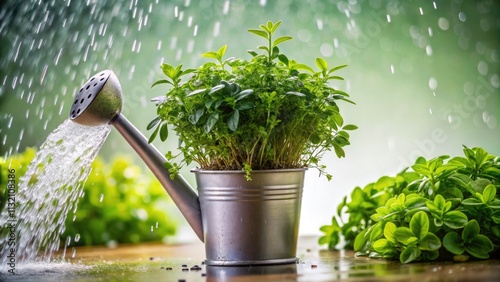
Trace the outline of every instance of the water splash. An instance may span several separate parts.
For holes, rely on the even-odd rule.
[[[15,208],[5,208],[0,215],[1,230],[0,235],[0,255],[2,259],[2,267],[6,267],[7,255],[15,245],[15,257],[18,262],[43,261],[50,261],[54,252],[58,250],[61,242],[59,237],[65,230],[64,222],[69,211],[76,209],[78,199],[85,181],[91,170],[91,164],[104,142],[110,130],[110,125],[94,127],[82,126],[72,122],[68,119],[53,132],[48,137],[29,166],[25,175],[21,177],[17,193],[8,194],[15,199]]]

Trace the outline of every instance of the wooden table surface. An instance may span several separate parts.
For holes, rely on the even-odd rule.
[[[420,282],[431,281],[500,281],[500,260],[473,261],[462,263],[447,262],[415,263],[403,265],[398,262],[361,257],[355,258],[353,252],[337,251],[329,251],[317,245],[317,238],[303,237],[299,239],[298,254],[299,260],[297,264],[266,266],[224,267],[212,267],[203,265],[204,255],[204,246],[200,243],[177,245],[167,245],[159,243],[121,246],[112,249],[104,247],[77,248],[73,259],[71,247],[67,250],[65,263],[28,267],[19,266],[16,276],[0,276],[0,281],[150,281],[316,281],[416,281]],[[195,264],[201,268],[195,269]]]

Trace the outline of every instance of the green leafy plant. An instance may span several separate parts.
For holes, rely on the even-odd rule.
[[[500,198],[497,190],[500,185],[500,158],[489,154],[482,148],[464,148],[465,157],[458,156],[450,159],[447,155],[428,160],[420,157],[413,166],[402,171],[394,177],[384,176],[374,183],[369,184],[363,188],[356,187],[351,194],[351,202],[345,197],[337,209],[337,216],[332,218],[332,224],[321,227],[324,234],[319,240],[319,244],[326,244],[333,250],[344,239],[345,243],[344,247],[358,251],[357,255],[365,255],[390,259],[398,259],[403,263],[419,260],[452,259],[459,261],[467,260],[471,257],[482,259],[497,255],[500,244]],[[344,222],[345,214],[349,219]]]
[[[133,243],[149,241],[161,241],[165,236],[174,235],[176,231],[176,221],[168,216],[168,210],[172,209],[173,205],[162,187],[150,173],[142,171],[139,167],[134,165],[129,159],[122,157],[116,158],[108,164],[98,157],[92,164],[92,171],[84,185],[84,195],[79,199],[76,212],[69,212],[65,222],[65,231],[61,236],[61,242],[66,242],[67,237],[71,237],[73,246],[110,244],[119,243]],[[26,173],[29,164],[36,154],[36,150],[28,147],[24,152],[5,159],[0,159],[1,170],[0,187],[5,187],[7,167],[16,168],[17,183],[19,183],[19,178]],[[0,206],[0,211],[5,204],[3,202]],[[2,188],[0,193],[4,193]],[[2,201],[5,197],[0,197]]]
[[[346,65],[330,68],[323,58],[316,58],[317,72],[307,65],[296,62],[280,52],[280,45],[292,39],[290,36],[276,36],[276,32],[282,21],[274,23],[269,21],[258,29],[248,29],[249,32],[265,39],[267,44],[256,47],[265,54],[250,50],[251,59],[230,58],[224,59],[227,48],[226,44],[216,51],[206,52],[202,56],[206,58],[215,59],[218,63],[208,62],[195,69],[182,70],[182,65],[174,67],[164,62],[161,67],[166,78],[156,81],[153,86],[169,83],[170,87],[166,95],[152,99],[157,105],[157,117],[148,125],[148,129],[155,128],[150,138],[151,143],[160,132],[160,139],[164,141],[168,135],[168,126],[172,126],[179,138],[179,155],[167,151],[168,167],[174,176],[182,166],[195,162],[203,169],[220,170],[245,170],[249,178],[251,170],[309,167],[316,167],[330,179],[330,174],[324,172],[324,166],[318,163],[326,151],[334,150],[338,157],[345,157],[343,147],[349,144],[349,135],[347,131],[357,129],[355,125],[345,124],[338,107],[337,102],[341,100],[352,103],[348,98],[348,94],[329,85],[330,81],[344,79],[332,74]],[[181,154],[183,159],[178,163],[174,162]],[[185,81],[181,82],[183,76]]]

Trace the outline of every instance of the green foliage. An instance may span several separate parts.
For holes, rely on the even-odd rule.
[[[325,233],[319,240],[319,244],[326,244],[331,249],[335,248],[344,237],[345,243],[344,247],[358,251],[357,255],[365,255],[390,259],[399,259],[402,264],[417,260],[453,259],[462,261],[469,258],[486,259],[498,252],[500,245],[500,197],[498,192],[500,185],[500,158],[489,154],[481,148],[464,148],[465,157],[455,157],[441,156],[427,161],[423,157],[418,158],[415,164],[393,177],[384,176],[363,188],[357,187],[352,191],[349,202],[346,196],[337,209],[337,216],[332,218],[332,224],[321,227],[321,231]],[[347,223],[341,220],[346,213],[348,217]]]
[[[315,59],[319,72],[306,65],[296,62],[280,52],[280,45],[292,39],[290,36],[275,36],[281,21],[275,23],[269,22],[258,29],[248,29],[250,33],[265,39],[267,44],[257,47],[264,55],[252,50],[247,52],[252,56],[249,60],[237,58],[223,59],[227,49],[227,45],[222,46],[218,51],[206,52],[201,56],[212,59],[218,63],[207,62],[195,70],[182,71],[182,65],[174,67],[166,63],[162,64],[162,69],[167,78],[155,82],[153,86],[160,84],[171,84],[170,88],[164,97],[158,97],[153,99],[157,106],[157,117],[148,125],[148,129],[155,128],[150,138],[151,142],[159,133],[162,140],[167,139],[167,125],[172,126],[179,138],[179,155],[167,152],[166,156],[171,163],[168,168],[174,176],[181,167],[194,161],[203,169],[224,170],[245,170],[248,177],[251,170],[261,169],[297,168],[306,166],[318,168],[324,174],[324,167],[318,163],[325,151],[334,151],[338,157],[345,157],[343,147],[349,144],[349,131],[358,128],[354,125],[345,124],[337,105],[338,100],[348,101],[348,94],[329,85],[330,81],[343,79],[331,74],[346,65],[329,69],[327,62],[321,58]],[[173,162],[181,154],[183,158],[179,163]],[[181,77],[190,74],[184,82],[180,82]]]
[[[149,241],[160,241],[166,236],[176,234],[176,222],[168,216],[167,212],[172,206],[171,201],[159,183],[150,173],[143,172],[139,167],[132,164],[131,160],[122,157],[114,159],[109,165],[99,158],[92,163],[92,171],[84,185],[84,194],[78,201],[76,213],[70,211],[65,222],[65,232],[61,236],[61,242],[66,242],[66,237],[71,236],[73,246],[110,244],[108,243],[133,243]],[[16,176],[20,177],[25,174],[29,164],[37,152],[29,147],[24,153],[12,156],[5,160],[0,159],[1,173],[4,174],[8,166],[16,169]],[[7,187],[0,181],[1,187]],[[78,234],[79,239],[75,240]]]

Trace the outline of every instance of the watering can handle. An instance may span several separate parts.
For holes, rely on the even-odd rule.
[[[111,123],[119,132],[138,154],[157,178],[177,206],[200,240],[204,242],[203,229],[201,215],[201,210],[198,196],[195,192],[181,175],[177,175],[172,181],[170,174],[167,168],[165,168],[166,158],[159,152],[157,148],[147,142],[147,140],[141,132],[136,128],[122,115],[119,113]]]

